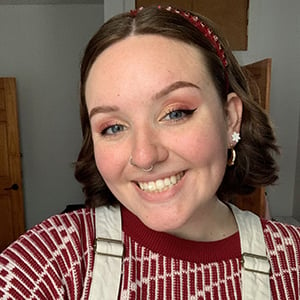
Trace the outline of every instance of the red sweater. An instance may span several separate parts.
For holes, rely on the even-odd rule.
[[[146,227],[133,215],[127,209],[122,209],[122,213],[125,253],[121,286],[120,299],[225,299],[241,299],[241,263],[240,242],[238,233],[220,241],[214,242],[196,242],[180,239],[164,233],[155,232]],[[8,248],[0,256],[0,299],[71,299],[88,299],[93,269],[93,245],[95,230],[95,215],[93,210],[81,210],[52,217],[31,229]],[[300,299],[300,228],[269,221],[262,221],[267,248],[267,252],[271,265],[270,285],[273,299]]]

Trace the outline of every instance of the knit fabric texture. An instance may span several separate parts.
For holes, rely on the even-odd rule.
[[[237,233],[221,241],[209,242],[197,242],[181,239],[168,234],[152,231],[140,222],[138,218],[122,207],[123,236],[125,249],[120,294],[120,299],[167,299],[241,299],[241,254],[239,234]],[[76,211],[51,217],[27,232],[0,254],[0,299],[37,299],[41,300],[60,299],[88,299],[92,279],[94,255],[93,246],[95,236],[95,210],[83,209]],[[267,253],[271,266],[270,280],[272,299],[279,299],[300,300],[300,228],[270,221],[262,220],[264,235],[267,247]]]

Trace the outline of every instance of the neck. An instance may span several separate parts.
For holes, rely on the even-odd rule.
[[[229,207],[222,202],[216,198],[216,200],[211,202],[205,207],[202,206],[197,209],[189,221],[182,227],[180,231],[172,232],[168,232],[168,233],[181,238],[189,240],[198,241],[215,241],[223,239],[233,234],[238,231],[237,225],[234,217]]]
[[[125,244],[127,239],[129,239],[142,246],[152,251],[168,257],[174,257],[190,261],[196,261],[202,263],[221,261],[231,258],[237,258],[241,253],[239,241],[239,233],[237,232],[226,238],[220,240],[208,242],[209,241],[202,241],[198,242],[193,240],[189,240],[182,238],[163,232],[158,232],[149,228],[140,221],[137,217],[124,207],[122,207],[122,226],[125,236]]]

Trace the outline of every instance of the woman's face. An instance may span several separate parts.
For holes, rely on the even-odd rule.
[[[155,35],[141,35],[129,37],[109,47],[97,58],[90,71],[86,84],[86,98],[91,124],[95,158],[98,169],[107,185],[116,198],[146,225],[154,230],[168,232],[182,236],[197,225],[205,214],[216,201],[216,192],[222,180],[227,162],[227,152],[236,117],[234,95],[228,96],[227,107],[229,113],[225,113],[211,77],[208,73],[202,56],[196,48],[181,42]],[[152,166],[154,166],[151,172],[142,171]],[[137,167],[130,164],[130,156]]]

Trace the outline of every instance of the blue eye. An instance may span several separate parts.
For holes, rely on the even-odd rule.
[[[171,120],[179,120],[184,118],[188,116],[193,114],[194,113],[196,109],[191,109],[193,110],[174,110],[168,113],[164,118],[164,119]]]
[[[120,132],[124,131],[125,127],[123,125],[119,124],[115,124],[115,125],[110,126],[101,131],[101,135],[114,135],[119,133]]]
[[[171,119],[179,119],[185,116],[184,112],[179,110],[176,110],[171,112],[168,114],[168,117]]]

